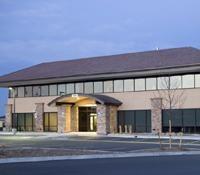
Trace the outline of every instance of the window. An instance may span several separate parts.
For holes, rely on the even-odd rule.
[[[103,82],[94,82],[94,93],[102,93],[103,91]]]
[[[157,87],[156,82],[156,78],[146,78],[146,90],[156,90],[156,85]]]
[[[75,84],[71,83],[66,85],[67,89],[67,94],[73,94],[74,92],[74,85]]]
[[[32,97],[33,96],[32,93],[32,86],[26,86],[25,89],[25,97]]]
[[[17,91],[18,89],[18,94],[17,92],[18,96],[19,97],[24,97],[24,87],[18,87]]]
[[[41,86],[41,96],[48,96],[49,94],[49,86],[47,85],[43,85],[45,86]]]
[[[135,79],[135,91],[144,91],[145,89],[145,79]]]
[[[57,96],[57,85],[50,85],[49,88],[49,95],[52,96]]]
[[[159,90],[168,89],[170,88],[169,79],[169,77],[158,77],[157,80],[157,85]]]
[[[105,93],[109,92],[113,92],[113,81],[104,81],[104,92],[107,92]]]
[[[39,90],[41,90],[40,87],[41,86],[33,86],[33,96],[36,97],[40,96],[41,95],[41,91]]]
[[[182,78],[182,84],[183,82],[182,87],[185,88],[194,88],[194,75],[183,75]]]
[[[93,82],[87,82],[85,83],[84,84],[84,90],[86,94],[92,94],[93,92]]]
[[[59,84],[58,87],[58,95],[60,96],[65,95],[66,91],[66,89],[64,88],[66,88],[65,84]]]
[[[124,82],[124,90],[125,92],[134,91],[134,80],[132,79],[125,79]]]
[[[200,74],[196,74],[195,77],[195,87],[200,87]]]
[[[181,76],[171,76],[170,79],[170,89],[177,89],[181,88],[181,83],[182,85],[181,80]]]
[[[76,83],[75,86],[76,93],[83,93],[83,83]]]
[[[45,113],[44,116],[44,121],[43,119],[44,123],[44,131],[51,132],[56,132],[57,130],[58,124],[57,113]]]
[[[33,113],[15,113],[14,115],[13,113],[12,120],[12,127],[17,129],[17,131],[33,131],[34,124],[34,120]]]
[[[114,92],[123,92],[123,80],[114,80]]]

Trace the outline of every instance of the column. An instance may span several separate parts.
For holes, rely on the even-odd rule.
[[[66,119],[67,109],[67,105],[61,105],[59,106],[58,107],[58,132],[61,133],[65,132],[66,130]]]
[[[115,106],[109,106],[109,110],[110,122],[110,133],[117,133],[117,108],[119,107]]]
[[[72,106],[71,109],[71,131],[74,132],[78,132],[78,107],[76,106]]]
[[[162,98],[152,98],[151,101],[151,123],[152,133],[154,133],[161,132],[162,130],[162,122],[161,124],[162,118]]]
[[[7,131],[10,131],[12,127],[12,104],[7,104],[6,107],[5,122],[5,126]]]
[[[35,106],[36,104],[35,117],[35,131],[42,132],[43,130],[43,122],[44,108],[44,103],[36,103]]]

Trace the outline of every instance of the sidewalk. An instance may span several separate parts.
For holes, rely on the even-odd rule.
[[[158,136],[154,134],[148,133],[140,134],[142,133],[135,134],[137,133],[131,134],[115,134],[101,135],[97,135],[97,133],[95,132],[78,132],[62,133],[58,133],[40,132],[18,132],[17,131],[16,136],[27,136],[41,138],[51,138],[56,137],[79,136],[96,137],[108,137],[125,138],[134,138],[151,139],[158,139]],[[189,134],[184,134],[182,137],[183,140],[200,140],[200,134],[195,134],[187,135]],[[11,132],[0,132],[0,136],[13,136],[13,133]],[[161,136],[161,139],[169,139],[169,136],[165,135]],[[176,135],[172,136],[172,139],[180,139],[180,136]]]

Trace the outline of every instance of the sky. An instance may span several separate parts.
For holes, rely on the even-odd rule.
[[[190,46],[200,48],[200,9],[200,0],[164,0],[166,1],[157,0],[79,0],[0,0],[0,75],[6,74],[38,63],[50,61],[73,59],[85,57],[97,56],[149,50],[155,50],[157,47],[161,49],[177,47]],[[7,89],[0,89],[0,115],[4,115],[7,96]]]

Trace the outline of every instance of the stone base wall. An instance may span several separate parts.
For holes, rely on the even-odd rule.
[[[151,121],[152,129],[152,133],[162,132],[162,99],[160,98],[155,98],[151,99]]]
[[[11,104],[7,104],[6,107],[5,122],[5,126],[7,131],[10,131],[12,127],[12,105]]]
[[[35,116],[35,131],[41,132],[45,129],[43,127],[43,123],[44,109],[44,103],[36,103],[35,106],[36,104],[35,114],[34,118]]]

